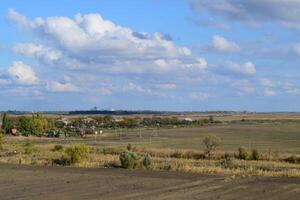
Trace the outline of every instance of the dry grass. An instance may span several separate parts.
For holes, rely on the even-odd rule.
[[[195,159],[195,155],[202,154],[200,152],[189,150],[159,149],[157,148],[141,148],[139,147],[134,150],[141,155],[147,152],[152,155],[152,163],[149,169],[152,170],[167,170],[188,173],[197,173],[224,174],[234,176],[277,176],[300,177],[300,164],[294,164],[282,162],[282,158],[275,160],[261,160],[257,161],[232,159],[229,161],[229,165],[224,166],[222,163],[221,154],[216,154],[213,160],[203,159]],[[26,154],[25,148],[27,148],[24,142],[17,141],[16,143],[5,144],[3,150],[0,155],[0,162],[5,163],[36,165],[52,165],[52,160],[59,158],[64,154],[64,151],[59,151],[53,152],[52,150],[56,143],[44,145],[45,144],[29,145],[30,150]],[[89,156],[89,160],[73,165],[76,167],[94,168],[109,167],[119,165],[119,152],[125,150],[125,147],[111,148],[109,152],[104,154],[102,148],[90,147]],[[65,150],[70,145],[63,145]]]

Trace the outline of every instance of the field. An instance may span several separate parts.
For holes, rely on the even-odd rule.
[[[258,117],[248,116],[232,116],[220,118],[222,124],[210,124],[202,126],[128,129],[111,130],[107,129],[100,135],[87,135],[83,137],[57,138],[10,136],[5,136],[3,148],[0,156],[0,191],[7,199],[63,199],[105,199],[199,199],[236,199],[247,196],[248,199],[296,199],[300,192],[300,119],[298,115],[288,116],[274,115],[270,116],[262,115]],[[152,157],[151,166],[147,169],[141,166],[134,170],[128,170],[120,169],[119,154],[124,151],[129,143],[134,147],[134,151],[141,157],[148,152]],[[88,159],[68,167],[57,167],[52,161],[60,158],[65,154],[65,150],[75,144],[85,144],[89,150]],[[221,139],[221,143],[211,159],[201,157],[204,152],[202,141],[208,135],[215,135]],[[243,146],[249,154],[253,149],[257,149],[260,155],[259,160],[248,159],[244,160],[236,157],[238,148]],[[53,151],[54,145],[62,145],[63,151]],[[223,159],[225,152],[231,156],[230,160]],[[296,158],[295,163],[286,160],[291,157]]]
[[[1,200],[19,199],[30,200],[40,200],[38,199],[51,200],[61,199],[68,200],[83,200],[110,199],[114,200],[121,199],[153,199],[157,200],[168,199],[250,199],[284,199],[297,200],[300,194],[300,179],[294,178],[270,178],[262,177],[232,180],[220,175],[187,174],[183,174],[168,172],[158,172],[139,170],[131,171],[120,169],[89,169],[50,167],[38,167],[26,166],[6,165],[0,164],[0,186]]]
[[[87,136],[83,138],[68,138],[64,140],[60,139],[55,139],[26,138],[10,137],[6,138],[7,142],[14,142],[20,140],[30,140],[37,144],[54,143],[68,144],[71,143],[85,143],[89,145],[101,147],[125,146],[129,143],[138,146],[179,149],[184,149],[201,150],[202,146],[202,140],[205,136],[212,135],[216,135],[221,138],[222,143],[218,150],[222,152],[226,151],[231,152],[237,151],[239,147],[243,146],[249,149],[257,149],[268,154],[269,152],[287,154],[300,154],[300,120],[298,121],[277,121],[255,122],[241,122],[219,125],[183,128],[171,128],[131,130],[122,129],[113,131],[111,130],[104,131],[104,135],[92,136]]]

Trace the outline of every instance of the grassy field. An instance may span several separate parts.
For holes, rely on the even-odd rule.
[[[127,144],[131,144],[137,149],[135,150],[141,157],[145,153],[150,153],[153,158],[151,169],[156,170],[168,170],[182,172],[206,173],[236,175],[241,176],[247,175],[280,176],[289,176],[300,177],[300,163],[296,164],[285,162],[284,159],[293,155],[299,158],[300,152],[300,121],[290,120],[268,120],[266,121],[234,121],[217,125],[210,125],[197,127],[177,128],[146,129],[124,130],[106,130],[103,135],[69,138],[64,139],[58,138],[18,137],[4,137],[4,151],[1,152],[0,158],[0,162],[7,163],[37,165],[52,165],[52,161],[61,157],[65,151],[52,152],[52,148],[57,144],[62,144],[64,149],[73,144],[86,144],[89,149],[89,159],[82,163],[77,164],[78,167],[87,167],[94,168],[111,166],[111,164],[115,164],[119,165],[119,153],[125,151]],[[185,156],[195,154],[199,155],[203,154],[203,148],[202,141],[204,137],[213,134],[221,138],[222,143],[218,148],[214,158],[212,160],[206,159],[199,159]],[[253,149],[257,149],[262,156],[259,161],[232,159],[229,167],[222,164],[222,157],[226,151],[233,156],[241,146],[244,146],[249,153]],[[31,145],[25,146],[28,141]],[[179,152],[179,156],[175,155]]]
[[[235,123],[231,123],[220,125],[207,126],[199,127],[158,129],[124,130],[105,131],[103,135],[93,136],[87,136],[84,138],[67,138],[66,140],[58,139],[23,138],[9,137],[5,138],[6,142],[14,142],[18,140],[32,140],[37,143],[81,143],[85,143],[89,145],[94,145],[100,147],[125,146],[129,143],[131,143],[136,146],[154,147],[161,148],[186,149],[201,150],[202,146],[202,139],[206,136],[213,134],[221,138],[222,143],[218,150],[221,151],[233,152],[242,146],[249,149],[257,149],[262,152],[269,153],[267,152],[294,154],[300,154],[300,121],[288,121],[284,122],[270,121],[269,122]]]

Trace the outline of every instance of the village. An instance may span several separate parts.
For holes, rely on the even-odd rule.
[[[70,116],[50,116],[46,117],[41,114],[37,113],[31,115],[21,116],[13,115],[15,116],[10,116],[4,112],[1,123],[0,124],[5,134],[16,136],[33,136],[54,138],[79,137],[83,137],[86,135],[100,135],[109,130],[136,129],[142,129],[153,128],[157,129],[162,128],[172,128],[194,126],[202,126],[206,124],[212,124],[223,123],[219,121],[214,120],[212,116],[202,119],[193,119],[189,117],[177,118],[179,117],[159,117],[151,116],[153,117],[125,116],[113,116],[109,115],[101,116],[97,115],[91,116],[78,116],[74,115]]]

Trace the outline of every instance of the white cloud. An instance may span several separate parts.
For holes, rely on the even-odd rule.
[[[264,87],[269,87],[269,88],[274,86],[274,85],[273,81],[270,80],[265,78],[261,78],[263,79],[260,79],[260,84]]]
[[[247,21],[251,22],[255,21],[262,22],[275,22],[287,27],[294,28],[300,28],[299,17],[300,19],[300,1],[296,0],[221,0],[217,1],[205,0],[189,0],[190,4],[193,9],[202,13],[205,9],[215,15],[219,15],[228,20],[235,21],[241,21],[239,22]]]
[[[225,69],[223,70],[227,73],[231,73],[235,74],[240,75],[252,76],[256,74],[256,69],[255,65],[251,62],[247,62],[243,64],[239,64],[235,62],[231,61],[227,61],[225,64]]]
[[[133,83],[128,83],[127,85],[123,86],[123,91],[126,92],[141,92],[141,93],[146,91],[145,89],[140,86]]]
[[[293,84],[289,83],[285,83],[283,86],[284,91],[288,94],[291,95],[296,96],[300,95],[300,89],[295,87]]]
[[[55,81],[53,81],[47,84],[47,89],[54,92],[78,92],[81,90],[78,87],[70,83],[62,83]]]
[[[203,58],[196,58],[191,55],[191,51],[185,47],[177,47],[174,42],[162,34],[157,32],[152,34],[141,32],[135,32],[129,28],[120,26],[108,20],[103,19],[101,15],[97,14],[88,14],[84,15],[78,14],[73,18],[63,17],[50,17],[46,19],[38,18],[31,20],[15,11],[10,9],[7,15],[8,19],[31,32],[40,41],[47,43],[47,46],[39,44],[20,44],[15,46],[15,52],[24,54],[39,59],[50,61],[57,61],[54,66],[60,66],[71,69],[82,69],[107,73],[149,73],[176,72],[185,70],[190,71],[191,69],[201,71],[207,67],[207,61]]]
[[[213,36],[212,42],[210,46],[210,50],[211,49],[214,51],[224,53],[236,52],[240,50],[240,48],[235,42],[229,41],[225,38],[221,36],[217,35]]]
[[[16,44],[13,48],[13,50],[16,54],[17,53],[25,55],[29,57],[33,57],[39,59],[40,59],[44,62],[50,64],[58,60],[61,56],[61,52],[59,51],[52,50],[49,48],[42,45],[39,45],[31,43],[19,43],[21,44]]]
[[[155,87],[159,89],[163,89],[167,90],[176,89],[177,87],[177,85],[173,83],[166,83],[162,84],[156,84]]]
[[[38,83],[38,79],[35,73],[30,66],[27,65],[20,61],[15,61],[7,70],[8,73],[13,80],[20,84],[29,85],[34,85]]]
[[[253,94],[255,92],[255,88],[254,87],[250,82],[249,80],[245,79],[241,80],[234,80],[232,83],[232,80],[230,80],[231,84],[239,90],[238,94],[241,95],[247,94],[245,95]]]

